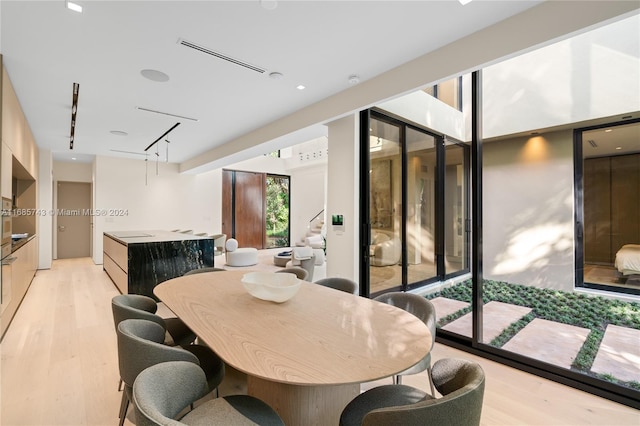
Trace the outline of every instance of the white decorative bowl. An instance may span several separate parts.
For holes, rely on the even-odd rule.
[[[242,282],[244,287],[252,296],[262,300],[271,301],[278,303],[284,302],[292,298],[298,291],[301,285],[300,281],[295,274],[289,273],[257,272],[251,272],[243,275]]]

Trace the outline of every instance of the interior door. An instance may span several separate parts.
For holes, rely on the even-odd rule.
[[[265,248],[266,241],[265,222],[266,205],[265,200],[265,177],[264,173],[225,170],[223,174],[222,203],[222,231],[230,238],[235,238],[238,242],[240,247],[253,247],[259,249]]]
[[[235,180],[235,237],[238,241],[241,247],[254,247],[258,249],[264,248],[265,238],[265,185],[264,174],[252,172],[238,172],[237,170]]]
[[[57,201],[57,259],[70,258],[89,257],[91,253],[90,251],[91,231],[91,217],[89,213],[91,206],[91,183],[79,182],[58,182]]]

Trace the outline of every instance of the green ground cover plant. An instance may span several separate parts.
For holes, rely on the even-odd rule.
[[[628,302],[580,293],[541,288],[485,279],[483,289],[483,302],[497,301],[532,308],[531,312],[505,329],[490,344],[500,348],[535,318],[539,318],[589,329],[591,331],[573,363],[572,369],[629,387],[640,390],[640,382],[622,382],[608,375],[596,375],[590,371],[607,326],[611,324],[640,330],[640,303]],[[430,299],[438,296],[471,303],[472,297],[472,284],[470,279],[427,296]],[[441,319],[437,325],[441,327],[471,311],[471,306]]]

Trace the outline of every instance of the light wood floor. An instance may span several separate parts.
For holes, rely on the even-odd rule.
[[[55,260],[52,269],[38,272],[25,299],[1,344],[1,403],[0,424],[4,426],[25,425],[116,425],[121,393],[117,391],[118,375],[116,341],[109,300],[118,293],[100,266],[93,265],[90,259]],[[640,425],[640,412],[628,407],[437,344],[434,350],[434,360],[446,357],[460,357],[479,360],[487,375],[482,425]],[[243,390],[241,376],[231,372],[220,390],[223,395]],[[404,383],[428,390],[426,375],[406,376]],[[363,390],[379,383],[389,383],[391,379],[363,385]],[[131,409],[125,424],[132,425],[133,415]]]

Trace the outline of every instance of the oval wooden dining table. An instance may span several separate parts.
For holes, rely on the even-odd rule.
[[[431,350],[430,330],[418,318],[396,307],[308,282],[302,282],[299,292],[291,299],[283,303],[275,303],[254,298],[244,288],[240,280],[247,271],[226,271],[190,275],[166,281],[155,287],[154,293],[163,302],[230,366],[247,374],[247,392],[271,405],[288,425],[338,425],[341,411],[360,391],[360,383],[391,376],[415,364]]]

